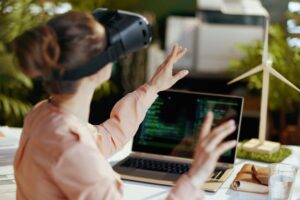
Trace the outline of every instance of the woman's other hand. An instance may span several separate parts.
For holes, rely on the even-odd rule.
[[[182,58],[187,51],[187,49],[180,46],[176,44],[173,48],[171,52],[167,57],[163,63],[158,67],[155,73],[151,79],[148,84],[157,90],[155,92],[159,92],[167,89],[173,86],[177,81],[181,79],[188,74],[188,70],[182,70],[173,75],[173,65],[181,58]]]
[[[221,143],[229,134],[233,133],[236,128],[233,120],[228,121],[215,128],[211,130],[213,119],[213,112],[208,112],[201,128],[199,138],[196,145],[194,153],[194,160],[188,174],[195,186],[201,187],[215,169],[218,160],[221,155],[235,146],[236,146],[236,141],[234,140]]]

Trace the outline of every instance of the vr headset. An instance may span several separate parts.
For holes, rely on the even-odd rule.
[[[147,20],[142,16],[135,13],[119,10],[115,11],[101,8],[99,8],[92,13],[96,20],[104,26],[106,32],[107,38],[107,46],[105,50],[92,58],[89,62],[82,65],[76,68],[71,70],[67,70],[62,73],[58,70],[53,70],[51,79],[56,80],[61,80],[70,81],[79,79],[83,77],[91,75],[95,73],[102,68],[108,63],[117,61],[121,57],[129,53],[135,52],[148,46],[152,39],[152,32]]]

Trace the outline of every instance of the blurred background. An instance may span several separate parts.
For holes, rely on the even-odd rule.
[[[48,97],[43,89],[41,80],[30,80],[19,72],[17,63],[11,50],[11,41],[26,30],[45,22],[52,16],[72,10],[90,12],[99,7],[128,10],[140,13],[148,19],[153,28],[154,36],[152,44],[145,50],[129,55],[116,64],[114,68],[112,79],[98,88],[92,101],[90,120],[91,124],[97,124],[107,119],[112,106],[123,96],[148,80],[174,44],[178,43],[189,49],[187,55],[175,66],[175,70],[184,68],[190,70],[190,74],[185,78],[177,83],[173,88],[196,91],[243,96],[245,100],[240,139],[242,140],[257,137],[258,132],[261,86],[261,74],[256,75],[232,85],[227,85],[228,81],[257,65],[261,62],[263,36],[265,29],[265,20],[264,16],[250,15],[246,13],[230,14],[222,12],[222,0],[162,0],[93,0],[60,0],[56,1],[48,0],[0,0],[0,125],[22,127],[23,119],[26,113],[39,101]],[[273,67],[300,88],[300,56],[299,52],[300,44],[300,1],[292,0],[261,0],[262,4],[270,14],[271,24],[269,32],[269,51],[273,63]],[[268,139],[280,142],[284,144],[300,144],[300,118],[299,114],[300,94],[271,76],[269,94]],[[243,0],[232,0],[233,4]],[[247,9],[252,9],[250,5]]]

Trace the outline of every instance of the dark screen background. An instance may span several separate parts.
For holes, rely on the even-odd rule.
[[[149,109],[144,120],[141,124],[134,140],[133,150],[137,151],[188,158],[192,158],[193,154],[193,150],[198,137],[199,129],[202,124],[206,114],[210,109],[214,114],[213,128],[214,127],[230,119],[234,119],[237,127],[236,131],[224,140],[238,139],[238,135],[240,123],[243,100],[241,97],[225,96],[203,93],[191,93],[168,90],[159,93],[159,97],[155,101]],[[232,149],[221,156],[219,161],[221,162],[234,163],[235,149]]]

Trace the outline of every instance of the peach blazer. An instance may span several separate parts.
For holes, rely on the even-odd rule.
[[[47,101],[43,101],[36,105],[33,109],[26,117],[18,150],[15,157],[14,166],[17,189],[17,200],[57,200],[61,199],[82,200],[107,199],[111,200],[118,199],[122,199],[122,183],[118,174],[114,172],[107,159],[123,147],[135,134],[149,107],[156,99],[157,95],[151,87],[145,84],[123,98],[115,105],[111,113],[110,118],[100,125],[94,126],[85,122],[81,121],[72,114],[58,108]],[[203,191],[199,188],[194,187],[187,175],[183,175],[177,182],[168,195],[167,199],[203,199]]]

